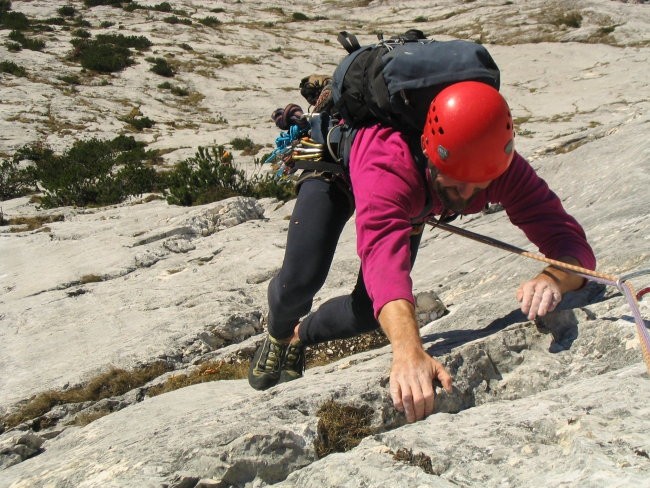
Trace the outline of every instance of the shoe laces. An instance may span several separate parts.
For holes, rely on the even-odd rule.
[[[268,345],[265,359],[262,365],[262,369],[269,371],[274,371],[279,369],[280,362],[284,355],[286,347],[286,345],[277,341],[270,336],[269,335],[267,339]]]
[[[288,345],[285,358],[284,366],[295,369],[302,366],[302,361],[304,348],[300,342],[296,342]]]

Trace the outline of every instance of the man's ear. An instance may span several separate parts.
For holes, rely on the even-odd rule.
[[[421,136],[421,146],[423,154],[428,158],[427,151],[426,153],[425,141],[425,137],[423,133]]]

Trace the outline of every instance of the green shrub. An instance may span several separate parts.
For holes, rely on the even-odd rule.
[[[100,23],[100,27],[103,28],[109,28],[115,25],[115,22],[109,21],[103,21]]]
[[[231,146],[232,145],[233,149],[242,151],[242,155],[254,155],[258,153],[262,146],[253,142],[250,138],[246,137],[244,138],[235,138],[230,141]]]
[[[75,15],[76,13],[76,9],[71,5],[66,5],[57,9],[57,12],[60,16],[65,17],[71,17]]]
[[[23,30],[30,28],[30,22],[28,18],[23,13],[19,12],[2,12],[0,15],[0,24],[4,28],[8,29]]]
[[[22,46],[18,43],[10,41],[6,41],[8,42],[5,42],[5,47],[11,52],[17,52],[21,50],[22,50]]]
[[[230,141],[231,144],[235,150],[244,150],[250,148],[254,145],[253,141],[249,138],[248,137],[244,138],[235,138]]]
[[[120,71],[134,63],[130,50],[126,47],[105,43],[95,40],[75,38],[71,41],[75,49],[73,53],[72,57],[80,62],[81,66],[87,69],[105,73]]]
[[[171,89],[171,93],[177,96],[186,97],[184,96],[189,96],[189,90],[185,88],[178,86],[172,86]]]
[[[187,18],[180,18],[176,16],[168,16],[170,17],[166,17],[162,20],[165,22],[173,25],[177,24],[192,25],[192,23],[191,19]]]
[[[103,5],[114,6],[120,7],[123,3],[130,3],[132,0],[84,0],[84,4],[86,7],[103,6]]]
[[[72,23],[74,26],[88,28],[92,27],[92,25],[89,21],[85,20],[80,16],[76,17]]]
[[[152,7],[152,10],[163,12],[172,12],[172,7],[170,3],[168,2],[163,2],[161,3],[156,5]]]
[[[221,24],[221,21],[217,18],[213,16],[209,16],[199,20],[200,23],[206,26],[211,27],[217,26]]]
[[[148,117],[134,117],[126,119],[125,120],[130,126],[139,131],[141,131],[146,128],[151,128],[156,123]]]
[[[11,0],[0,0],[0,15],[1,15],[10,10],[11,10]]]
[[[168,63],[166,59],[162,58],[147,58],[146,60],[154,65],[149,70],[159,75],[166,77],[174,77],[175,73],[171,66]]]
[[[0,61],[0,73],[8,73],[18,77],[25,77],[27,73],[24,68],[10,61]]]
[[[121,34],[100,34],[96,36],[96,40],[101,43],[110,44],[117,46],[142,50],[146,49],[152,46],[153,44],[149,39],[143,36],[125,36]]]
[[[77,85],[81,84],[81,81],[78,75],[62,75],[58,77],[58,79],[70,85]]]
[[[87,39],[91,38],[91,33],[88,31],[84,29],[77,29],[72,32],[73,37],[78,37],[83,39]]]
[[[23,48],[36,51],[41,51],[45,46],[45,42],[40,39],[27,38],[22,32],[17,30],[12,30],[8,37],[12,40],[18,42]]]
[[[193,51],[193,49],[190,45],[186,43],[183,43],[179,45],[181,48],[187,51]]]
[[[306,15],[302,13],[298,12],[294,12],[292,15],[292,19],[295,21],[305,21],[309,20],[309,17]]]
[[[132,137],[120,136],[110,141],[103,141],[95,138],[85,141],[77,141],[71,148],[61,155],[57,155],[50,149],[39,146],[25,147],[19,150],[15,156],[18,160],[28,159],[34,162],[34,176],[43,189],[45,194],[41,202],[44,207],[49,208],[72,205],[78,206],[117,204],[130,195],[137,195],[154,190],[157,182],[157,176],[155,170],[144,163],[152,157],[152,153],[145,151],[145,144],[136,142]]]
[[[32,193],[36,190],[36,182],[32,168],[20,168],[18,157],[11,160],[6,160],[0,163],[0,200],[5,200],[22,196]]]
[[[286,201],[293,197],[293,183],[285,180],[277,180],[270,174],[262,175],[258,174],[247,180],[244,171],[235,167],[232,160],[232,156],[221,146],[214,146],[209,148],[199,147],[194,157],[189,158],[177,164],[174,169],[166,174],[167,198],[168,203],[187,206],[204,204],[236,196],[249,196],[257,198],[268,197],[275,197]]]

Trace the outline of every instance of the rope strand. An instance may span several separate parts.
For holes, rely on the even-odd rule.
[[[624,279],[649,273],[650,270],[639,271],[620,278],[613,275],[602,273],[552,259],[525,250],[515,246],[490,237],[475,233],[435,219],[431,219],[426,222],[431,225],[479,242],[529,258],[537,260],[558,268],[563,269],[595,282],[616,287],[625,296],[634,318],[641,348],[641,352],[649,374],[650,374],[650,334],[641,316],[636,295],[633,286]]]

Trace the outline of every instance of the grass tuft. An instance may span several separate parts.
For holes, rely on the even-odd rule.
[[[11,232],[19,232],[32,231],[40,228],[47,224],[55,222],[59,222],[64,220],[64,216],[60,214],[55,215],[22,217],[11,218],[3,222],[0,222],[0,225],[10,225],[21,226],[10,228]]]
[[[52,390],[41,393],[28,400],[13,413],[0,418],[0,421],[6,429],[14,427],[24,422],[34,420],[50,411],[54,407],[60,405],[93,401],[119,396],[144,385],[150,381],[166,372],[171,368],[164,362],[160,361],[149,365],[129,371],[113,367],[82,385],[64,390]]]
[[[163,383],[152,387],[148,389],[147,396],[153,397],[165,393],[196,384],[213,381],[241,379],[247,377],[248,367],[248,363],[230,363],[223,361],[211,361],[202,364],[195,370],[187,374],[181,374],[172,376]]]
[[[435,474],[432,466],[432,462],[430,457],[423,453],[414,454],[412,450],[403,448],[400,448],[392,457],[397,461],[402,462],[421,469],[428,474]]]
[[[319,419],[317,429],[317,437],[314,443],[314,447],[318,458],[322,458],[334,452],[345,452],[357,446],[362,439],[372,434],[371,421],[373,409],[368,406],[356,407],[339,403],[329,399],[320,408],[317,413]]]

